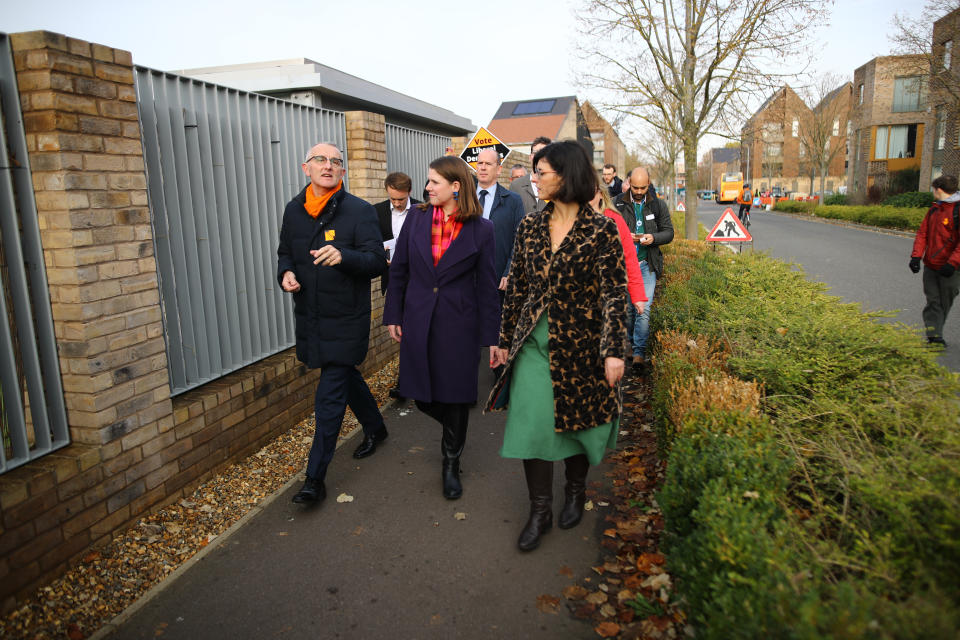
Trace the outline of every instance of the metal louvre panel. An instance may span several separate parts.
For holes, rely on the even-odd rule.
[[[0,389],[2,433],[0,452],[0,474],[69,444],[69,437],[40,232],[16,80],[8,37],[0,32],[0,100],[3,106],[0,142],[0,235],[3,275],[0,279]]]
[[[300,166],[308,149],[318,141],[332,141],[345,150],[346,134],[343,114],[232,89],[137,66],[136,81],[172,394],[181,393],[294,345],[292,301],[277,285],[275,274],[276,250],[284,206],[307,183]]]
[[[451,143],[451,138],[390,124],[386,124],[387,173],[399,171],[411,177],[413,187],[412,196],[421,199],[423,187],[427,180],[429,163],[444,155],[445,150]]]

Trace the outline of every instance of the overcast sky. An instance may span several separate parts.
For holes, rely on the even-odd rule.
[[[576,86],[572,48],[576,36],[572,10],[576,0],[488,0],[484,2],[456,2],[367,0],[311,2],[285,0],[216,2],[173,0],[165,2],[119,2],[100,0],[0,0],[0,30],[8,33],[44,29],[132,52],[134,63],[164,70],[297,58],[308,58],[450,110],[482,126],[488,124],[501,101],[551,97],[575,94],[582,100],[591,96]],[[810,49],[821,52],[814,69],[838,73],[851,79],[854,69],[878,55],[889,55],[888,27],[893,13],[913,3],[891,0],[838,0],[824,20]],[[636,139],[629,124],[621,133],[629,144]]]

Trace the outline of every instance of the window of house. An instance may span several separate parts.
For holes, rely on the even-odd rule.
[[[857,130],[856,134],[855,155],[855,164],[858,164],[860,160],[861,146],[861,130]]]
[[[803,159],[806,155],[806,149],[805,145],[801,144],[800,143],[798,150],[798,156]]]
[[[900,112],[919,111],[923,102],[924,85],[923,76],[915,76],[895,77],[892,112]]]
[[[942,108],[938,108],[936,114],[935,150],[945,149],[946,145],[946,120],[944,111]]]
[[[792,124],[791,134],[794,138],[798,136],[799,123],[797,119],[793,119]]]
[[[847,125],[847,136],[851,136],[853,132],[853,130],[852,121],[848,120]]]
[[[765,150],[765,155],[769,157],[775,157],[781,155],[781,145],[777,143],[771,143],[766,145]]]
[[[931,180],[933,180],[941,176],[943,172],[942,170],[942,166],[937,165],[932,167]]]
[[[951,66],[952,58],[952,40],[949,40],[944,43],[943,66],[945,70],[950,70]]]
[[[839,136],[840,134],[840,123],[839,119],[835,119],[833,123],[832,134],[834,136]]]
[[[876,132],[873,159],[877,160],[907,158],[912,158],[916,156],[917,130],[917,124],[909,125],[884,125],[876,127]]]
[[[858,104],[863,104],[864,90],[864,85],[861,83],[858,87]]]

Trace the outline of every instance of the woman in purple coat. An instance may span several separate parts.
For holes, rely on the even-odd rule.
[[[444,156],[430,163],[427,188],[429,202],[412,207],[398,238],[391,263],[383,319],[393,339],[400,343],[399,394],[415,400],[418,408],[442,424],[441,438],[443,494],[447,499],[458,499],[462,494],[459,460],[465,444],[469,407],[477,401],[479,359],[482,346],[496,346],[499,338],[499,300],[497,290],[498,279],[494,269],[494,228],[491,222],[483,218],[474,183],[466,164],[458,157]]]

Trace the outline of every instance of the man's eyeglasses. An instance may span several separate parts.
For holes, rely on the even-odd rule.
[[[328,158],[322,155],[310,157],[308,161],[314,161],[320,165],[326,164],[328,162],[335,167],[343,167],[343,160],[340,158]]]

